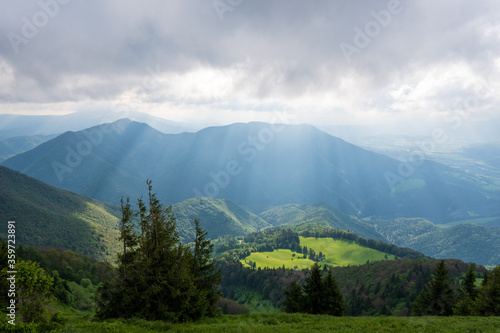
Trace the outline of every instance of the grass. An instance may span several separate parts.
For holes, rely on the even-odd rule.
[[[365,264],[368,260],[369,262],[384,260],[386,255],[389,260],[395,259],[395,256],[359,245],[352,241],[348,240],[336,240],[329,238],[300,237],[300,245],[303,246],[314,249],[317,253],[322,252],[326,257],[326,259],[320,263],[332,266],[344,266]]]
[[[324,238],[304,237],[300,236],[300,245],[308,248],[312,248],[316,253],[322,252],[327,258],[319,263],[331,266],[344,266],[365,264],[368,260],[369,262],[384,260],[386,255],[389,260],[395,259],[395,256],[359,245],[352,241],[346,240],[335,240],[331,238]],[[315,263],[309,259],[302,259],[302,254],[296,253],[286,249],[279,249],[272,252],[254,252],[241,261],[244,265],[248,266],[250,261],[255,262],[257,267],[263,268],[267,267],[272,268],[279,268],[284,266],[288,269],[294,269],[296,266],[298,270],[308,268]]]
[[[227,315],[209,318],[193,323],[173,324],[159,321],[151,322],[135,319],[121,320],[111,320],[100,322],[95,322],[82,318],[78,321],[69,323],[57,332],[132,332],[164,332],[168,331],[177,332],[306,332],[324,331],[335,332],[480,332],[500,332],[500,317],[333,317],[321,315],[291,314],[280,313],[278,314],[254,314],[233,316]]]
[[[295,253],[290,250],[286,249],[279,249],[272,252],[256,252],[252,253],[244,259],[239,261],[243,264],[249,267],[248,262],[255,262],[257,267],[279,268],[284,266],[288,269],[294,269],[296,265],[299,270],[308,268],[314,264],[314,261],[307,259],[299,259],[297,258],[303,254]]]

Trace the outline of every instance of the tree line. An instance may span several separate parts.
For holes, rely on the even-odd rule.
[[[413,306],[413,314],[420,316],[425,315],[450,316],[452,315],[469,316],[473,315],[488,316],[500,316],[500,266],[495,267],[490,274],[486,273],[479,289],[476,285],[476,275],[473,265],[471,265],[459,287],[455,288],[451,279],[449,272],[446,268],[444,260],[440,260],[436,266],[436,270],[420,293]]]

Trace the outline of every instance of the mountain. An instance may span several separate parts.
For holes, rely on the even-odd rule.
[[[337,229],[349,231],[365,238],[386,241],[386,238],[381,235],[370,225],[353,216],[349,216],[338,211],[326,204],[311,204],[307,205],[290,204],[272,208],[260,214],[263,219],[274,226],[278,226],[282,227],[299,224],[313,224],[328,226]]]
[[[115,254],[119,249],[117,225],[121,212],[114,206],[102,203],[90,198],[52,187],[37,180],[4,167],[0,167],[0,235],[5,240],[7,236],[7,221],[15,221],[15,245],[41,246],[46,247],[52,246],[73,250],[100,260],[106,259],[110,260],[115,258]]]
[[[57,136],[55,135],[37,135],[33,136],[26,136],[16,137],[5,139],[0,141],[0,163],[7,159],[18,154],[25,152],[32,149],[40,144],[49,140]]]
[[[144,113],[131,111],[113,111],[105,110],[93,111],[85,110],[87,111],[76,112],[65,115],[46,115],[38,116],[7,114],[0,114],[0,140],[21,136],[50,135],[67,131],[78,131],[101,124],[113,122],[122,118],[127,117],[135,121],[147,123],[151,126],[159,131],[166,133],[180,133],[191,129],[178,123],[149,115]]]
[[[389,220],[371,219],[367,219],[367,222],[371,223],[380,234],[386,237],[387,241],[398,246],[407,247],[435,258],[454,258],[462,260],[466,262],[475,262],[484,265],[496,265],[500,264],[500,228],[483,226],[466,223],[451,227],[444,227],[438,226],[424,219],[418,218],[399,218]]]
[[[208,238],[214,239],[224,235],[243,236],[256,231],[266,228],[271,227],[271,225],[259,217],[253,214],[234,203],[228,200],[204,197],[202,198],[192,198],[176,204],[172,206],[172,211],[176,219],[177,225],[177,229],[183,239],[190,241],[194,239],[195,233],[193,221],[199,218],[201,226],[208,232]]]
[[[147,179],[151,179],[161,201],[172,204],[194,197],[205,196],[230,200],[256,213],[284,204],[307,204],[324,202],[347,214],[359,216],[404,217],[421,216],[437,222],[464,219],[470,216],[500,216],[499,186],[485,183],[473,175],[430,161],[419,161],[413,165],[407,165],[383,155],[368,151],[331,136],[309,125],[284,125],[260,123],[235,124],[204,129],[195,133],[165,134],[155,130],[146,124],[123,119],[112,124],[97,126],[80,132],[67,132],[29,151],[4,161],[3,165],[41,180],[49,184],[117,205],[122,196],[139,197],[145,193]]]

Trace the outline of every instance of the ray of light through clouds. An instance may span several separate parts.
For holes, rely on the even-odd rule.
[[[50,0],[26,1],[4,0],[0,6],[0,112],[19,114],[62,114],[85,110],[113,110],[124,105],[128,108],[179,122],[206,124],[225,124],[237,121],[270,121],[274,112],[286,112],[294,123],[304,122],[319,126],[334,125],[363,126],[394,133],[430,134],[430,129],[439,126],[457,127],[459,117],[469,124],[497,123],[500,91],[500,4],[495,0],[469,1],[446,0],[442,1],[391,0],[387,1],[305,1],[209,0],[205,1],[173,0],[169,1],[149,0],[138,2],[82,0]]]

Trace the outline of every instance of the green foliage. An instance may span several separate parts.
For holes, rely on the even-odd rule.
[[[172,212],[175,216],[177,229],[181,238],[186,241],[192,241],[195,236],[195,229],[192,223],[193,219],[198,219],[205,230],[207,230],[207,237],[213,239],[224,235],[243,236],[271,226],[271,225],[256,215],[244,209],[238,205],[228,200],[205,197],[195,198],[185,200],[172,206]]]
[[[17,260],[15,267],[17,273],[13,275],[7,273],[7,268],[2,269],[0,276],[2,284],[6,286],[11,282],[7,279],[14,277],[15,290],[13,296],[9,299],[14,299],[17,312],[16,321],[20,318],[22,322],[29,323],[40,323],[47,322],[46,305],[54,300],[49,296],[53,285],[53,278],[47,275],[45,271],[36,263],[29,261]]]
[[[118,234],[116,227],[118,211],[116,207],[73,193],[55,188],[22,174],[0,166],[0,222],[0,234],[5,237],[7,221],[15,219],[22,227],[16,231],[16,244],[22,244],[28,246],[59,247],[76,251],[97,259],[111,259],[113,254],[119,250],[117,238]]]
[[[481,287],[478,294],[477,301],[476,309],[478,314],[488,316],[500,316],[500,266],[496,266],[488,277],[486,284]]]
[[[304,287],[295,281],[291,283],[285,292],[286,298],[284,305],[285,312],[301,312],[313,314],[326,314],[334,316],[342,316],[345,308],[343,298],[335,279],[330,271],[327,273],[326,277],[322,277],[321,267],[318,263],[314,263],[310,270],[309,274],[305,279]]]
[[[495,228],[469,224],[462,224],[450,227],[444,227],[436,225],[429,221],[421,218],[400,218],[385,220],[375,218],[365,219],[375,226],[378,231],[388,239],[403,247],[409,247],[416,251],[418,251],[435,258],[448,258],[450,257],[462,260],[465,262],[473,262],[484,265],[492,265],[497,266],[500,262],[500,228]]]
[[[304,302],[305,302],[304,298],[304,294],[302,286],[295,280],[290,283],[290,284],[286,290],[285,289],[285,294],[286,298],[283,304],[284,306],[284,311],[288,313],[293,313],[302,312]]]
[[[131,226],[131,213],[129,204],[122,205],[122,236],[124,251],[119,257],[119,263],[115,279],[104,283],[97,291],[97,316],[102,319],[109,318],[125,318],[138,317],[151,320],[183,321],[197,319],[207,316],[213,316],[216,312],[215,307],[219,294],[216,288],[220,280],[219,274],[215,272],[215,265],[210,258],[212,247],[198,221],[194,222],[196,231],[193,251],[186,245],[181,243],[179,235],[176,230],[176,221],[171,211],[171,207],[164,208],[152,190],[151,181],[148,181],[149,193],[147,206],[141,198],[138,202],[140,223],[140,235],[135,235]]]
[[[447,269],[446,269],[444,260],[440,260],[437,265],[434,274],[419,295],[413,307],[414,314],[419,315],[427,315],[450,316],[453,314],[453,308],[456,301],[452,283]]]

